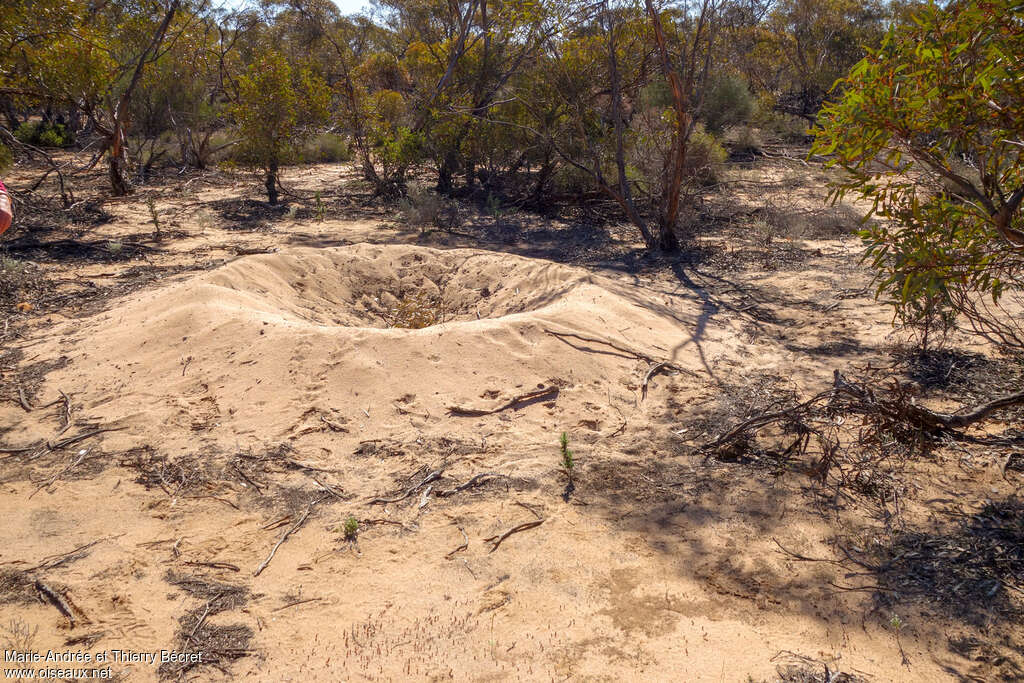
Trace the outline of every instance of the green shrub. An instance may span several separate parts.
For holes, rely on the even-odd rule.
[[[14,161],[13,154],[9,147],[3,144],[0,144],[0,173],[5,173],[12,166]]]
[[[715,78],[709,85],[701,110],[700,118],[708,131],[718,134],[732,126],[749,122],[756,110],[756,101],[744,79],[733,74]]]
[[[74,143],[74,137],[63,124],[49,124],[41,122],[26,122],[21,124],[13,134],[21,143],[44,147],[66,147]]]
[[[436,227],[441,225],[441,218],[445,205],[443,198],[432,190],[420,189],[414,189],[399,201],[399,211],[405,224],[411,227],[427,228],[427,226]]]
[[[758,131],[746,125],[736,127],[732,133],[728,145],[732,153],[742,155],[757,155],[762,152],[763,142]]]
[[[687,148],[686,165],[686,172],[691,179],[698,184],[705,185],[710,185],[717,182],[717,173],[721,164],[725,161],[728,155],[726,151],[715,136],[698,124],[691,137]]]
[[[301,159],[306,162],[333,163],[348,161],[353,158],[345,138],[339,135],[330,133],[323,133],[312,138],[304,144],[300,152]]]

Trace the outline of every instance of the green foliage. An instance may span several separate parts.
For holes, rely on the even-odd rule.
[[[575,463],[573,452],[569,448],[569,440],[566,432],[562,432],[560,436],[561,467],[571,483],[573,478]]]
[[[162,235],[159,211],[157,208],[155,198],[149,195],[146,199],[146,204],[149,215],[154,227],[154,233],[157,240],[161,239]]]
[[[302,146],[298,156],[303,162],[312,163],[334,163],[350,161],[352,157],[347,141],[343,136],[332,133],[323,133],[309,138]]]
[[[741,77],[734,75],[723,75],[712,80],[706,92],[700,116],[709,132],[719,135],[729,127],[749,122],[756,109],[756,101],[745,80]]]
[[[359,530],[359,521],[353,516],[349,516],[345,521],[342,528],[343,538],[347,541],[352,542],[357,539]]]
[[[7,172],[14,163],[13,153],[7,145],[0,143],[0,174]]]
[[[35,122],[29,121],[21,124],[14,132],[15,137],[22,143],[43,147],[64,147],[74,144],[74,137],[63,124],[50,124],[39,121]]]
[[[999,309],[1000,299],[1024,286],[1024,218],[1020,215],[1024,189],[1024,104],[1022,9],[1012,0],[972,0],[947,11],[933,4],[922,9],[913,22],[891,31],[879,49],[871,51],[838,86],[842,96],[822,111],[813,152],[833,156],[829,164],[845,170],[845,177],[831,186],[834,200],[851,194],[871,204],[866,216],[885,219],[867,225],[862,233],[878,276],[878,293],[892,302],[901,321],[922,327],[963,314],[977,331],[1019,348],[1024,348],[1020,328]]]
[[[241,142],[241,155],[246,162],[265,173],[270,203],[276,203],[276,178],[280,166],[296,158],[299,150],[299,144],[315,133],[315,127],[324,123],[329,113],[330,92],[325,82],[308,69],[293,69],[281,53],[270,51],[250,66],[248,73],[238,79],[239,98],[233,112]]]
[[[686,170],[691,179],[698,184],[709,185],[717,182],[717,170],[729,155],[716,137],[701,126],[697,126],[692,134],[687,151]]]

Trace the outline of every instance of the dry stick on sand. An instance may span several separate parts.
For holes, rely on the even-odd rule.
[[[468,537],[462,527],[458,527],[464,538],[464,542],[460,545],[445,555],[446,559],[453,559],[454,555],[468,548]]]
[[[305,604],[311,602],[324,600],[320,597],[315,597],[306,599],[294,601],[279,607],[269,610],[272,612],[278,612],[298,605]]]
[[[52,485],[65,474],[82,462],[87,454],[87,451],[80,454],[76,460],[54,475],[46,482],[35,489],[32,494],[29,495],[29,500],[33,497],[40,491],[48,488]]]
[[[238,573],[240,570],[239,566],[224,562],[211,562],[191,561],[187,561],[183,564],[190,566],[208,567],[213,569],[230,570]]]
[[[998,409],[1024,404],[1024,392],[1019,392],[979,405],[959,414],[938,413],[904,399],[898,394],[891,397],[878,397],[868,386],[848,381],[838,370],[834,370],[833,386],[803,402],[779,411],[757,415],[741,423],[713,441],[703,446],[701,450],[709,453],[740,435],[783,420],[794,418],[821,401],[842,396],[852,402],[860,411],[879,414],[920,427],[957,434],[954,428],[968,427],[983,420]]]
[[[328,427],[333,431],[338,432],[342,432],[347,433],[350,431],[343,426],[326,418],[325,416],[321,415],[320,420]]]
[[[97,435],[103,433],[117,431],[122,431],[128,427],[105,427],[99,428],[70,437],[57,442],[48,442],[44,445],[50,450],[57,450],[77,442]]]
[[[435,495],[442,498],[450,496],[478,485],[482,479],[489,477],[495,477],[509,479],[508,475],[491,472],[485,472],[476,475],[466,482],[451,489],[435,491]]]
[[[540,526],[544,519],[537,520],[521,524],[508,530],[501,534],[484,539],[485,542],[493,543],[492,547],[488,553],[493,553],[500,546],[502,542],[510,536],[516,533]]]
[[[482,416],[489,415],[501,412],[525,403],[536,401],[550,396],[556,398],[559,392],[559,388],[555,385],[550,387],[542,387],[538,389],[515,397],[498,407],[491,409],[480,409],[468,408],[457,406],[448,406],[446,407],[451,415],[460,416]]]
[[[317,504],[324,500],[324,496],[310,503],[305,512],[299,520],[283,534],[268,556],[254,572],[254,577],[259,576],[272,560],[280,547],[288,538],[292,534],[302,526],[308,518]]]
[[[642,384],[642,395],[641,400],[646,397],[649,382],[660,370],[669,369],[696,377],[694,372],[669,361],[658,359],[641,352],[619,345],[607,340],[568,332],[562,332],[546,328],[542,328],[544,332],[555,337],[579,350],[603,353],[609,353],[591,349],[582,348],[565,341],[565,337],[577,339],[581,341],[599,344],[606,346],[630,357],[647,362],[652,364],[644,376]]]
[[[73,549],[64,553],[43,557],[39,564],[30,568],[25,570],[26,573],[42,569],[53,569],[65,563],[69,558],[90,548],[104,541],[119,538],[125,534],[119,534],[119,535],[101,538]]]
[[[409,497],[419,489],[424,486],[440,478],[443,470],[439,469],[431,472],[419,483],[409,488],[402,494],[398,496],[390,498],[377,497],[369,501],[368,504],[386,504],[399,502]]]

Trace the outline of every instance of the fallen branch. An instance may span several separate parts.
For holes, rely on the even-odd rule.
[[[462,527],[458,527],[464,538],[464,543],[454,549],[445,555],[446,559],[452,559],[454,555],[468,548],[468,537]]]
[[[72,444],[97,435],[103,433],[117,431],[121,431],[128,428],[124,427],[110,427],[108,428],[99,428],[67,438],[57,442],[48,442],[45,444],[48,450],[57,450]]]
[[[323,497],[310,503],[302,517],[291,527],[286,531],[275,545],[268,556],[255,571],[253,577],[259,576],[270,563],[274,557],[277,551],[289,537],[303,525],[312,512],[316,504],[322,501]]]
[[[800,404],[778,411],[755,416],[739,424],[717,439],[703,446],[701,450],[711,451],[731,441],[747,431],[754,430],[780,420],[794,416],[818,402],[833,395],[834,388],[820,393]]]
[[[466,482],[451,489],[436,491],[435,496],[443,498],[448,497],[478,485],[484,479],[488,477],[497,477],[509,479],[507,475],[491,472],[485,472],[476,475]]]
[[[238,573],[241,569],[237,566],[229,563],[221,562],[211,562],[187,561],[183,564],[190,566],[208,567],[209,568],[225,570],[230,570]]]
[[[448,406],[446,407],[451,415],[460,416],[483,416],[498,413],[523,404],[530,403],[549,397],[557,398],[559,391],[558,386],[552,386],[548,387],[542,387],[536,390],[519,395],[506,402],[498,407],[491,409],[482,409],[468,408],[457,406]]]
[[[312,480],[323,489],[323,490],[332,495],[340,500],[345,500],[345,497],[340,493],[322,482],[314,476],[311,476]]]
[[[328,419],[325,416],[321,415],[320,420],[328,427],[333,431],[338,432],[342,432],[347,433],[350,431],[343,426]]]
[[[544,332],[558,338],[570,346],[579,350],[614,355],[619,354],[609,354],[609,352],[592,349],[581,348],[566,341],[563,337],[575,338],[582,341],[604,345],[628,357],[644,361],[653,365],[645,375],[642,385],[642,398],[646,397],[647,387],[651,379],[660,371],[664,369],[669,369],[696,377],[693,371],[668,361],[655,358],[649,355],[614,343],[604,339],[567,332],[561,332],[542,327]]]
[[[67,552],[49,556],[42,558],[39,564],[25,570],[26,572],[30,572],[42,569],[53,569],[67,562],[71,557],[88,549],[104,541],[113,539],[122,536],[123,534],[99,539],[75,548]]]
[[[493,553],[500,546],[503,541],[512,535],[538,526],[543,523],[543,519],[524,523],[512,528],[501,534],[484,539],[485,542],[493,543],[492,547],[488,553]]]
[[[284,610],[295,606],[312,602],[324,600],[322,599],[324,598],[316,597],[306,599],[293,601],[282,606],[269,611],[276,612]]]
[[[83,451],[75,461],[54,475],[45,483],[36,488],[34,492],[28,496],[30,500],[33,497],[40,491],[48,488],[52,485],[65,474],[83,461],[87,453]]]
[[[909,405],[908,409],[911,414],[917,416],[922,422],[936,427],[957,428],[967,427],[986,418],[998,409],[1024,404],[1024,390],[977,406],[962,414],[950,414],[935,412],[914,404]]]
[[[419,483],[409,488],[402,494],[398,496],[390,498],[377,497],[369,501],[368,504],[387,504],[399,502],[411,496],[419,489],[425,485],[437,480],[441,477],[443,470],[436,470],[431,472]]]

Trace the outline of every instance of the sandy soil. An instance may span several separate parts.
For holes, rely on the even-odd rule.
[[[5,648],[99,653],[114,650],[203,652],[205,661],[188,665],[115,662],[111,669],[125,680],[183,679],[330,680],[656,680],[733,681],[775,679],[791,664],[807,677],[838,671],[870,680],[1008,680],[1023,677],[1018,592],[997,584],[990,605],[959,606],[942,597],[880,592],[872,572],[845,562],[836,539],[876,539],[893,527],[933,532],[991,499],[1011,499],[1022,483],[1002,452],[946,453],[907,465],[893,523],[885,503],[823,488],[806,474],[806,462],[775,466],[707,459],[697,448],[782,390],[804,395],[828,385],[834,369],[893,365],[891,313],[873,299],[854,238],[810,233],[709,239],[707,257],[670,262],[643,261],[629,232],[605,232],[599,247],[564,224],[531,223],[532,237],[518,236],[511,222],[469,217],[479,239],[423,233],[343,197],[332,198],[327,217],[310,216],[308,201],[283,212],[262,210],[244,177],[161,185],[155,192],[166,222],[157,242],[142,198],[103,202],[104,222],[84,228],[74,216],[33,247],[22,238],[12,257],[37,259],[54,289],[7,318],[0,427],[0,502],[6,537],[0,549],[0,644]],[[770,166],[738,177],[777,175],[772,207],[755,188],[715,214],[728,224],[770,210],[794,223],[817,206],[817,176]],[[305,191],[337,185],[339,168],[320,167],[292,174],[289,182]],[[94,246],[67,259],[48,258],[44,241],[65,233]],[[572,487],[562,469],[558,435],[565,431],[576,458]],[[411,312],[434,323],[418,330],[390,326]],[[347,519],[359,520],[355,537],[344,536]]]

